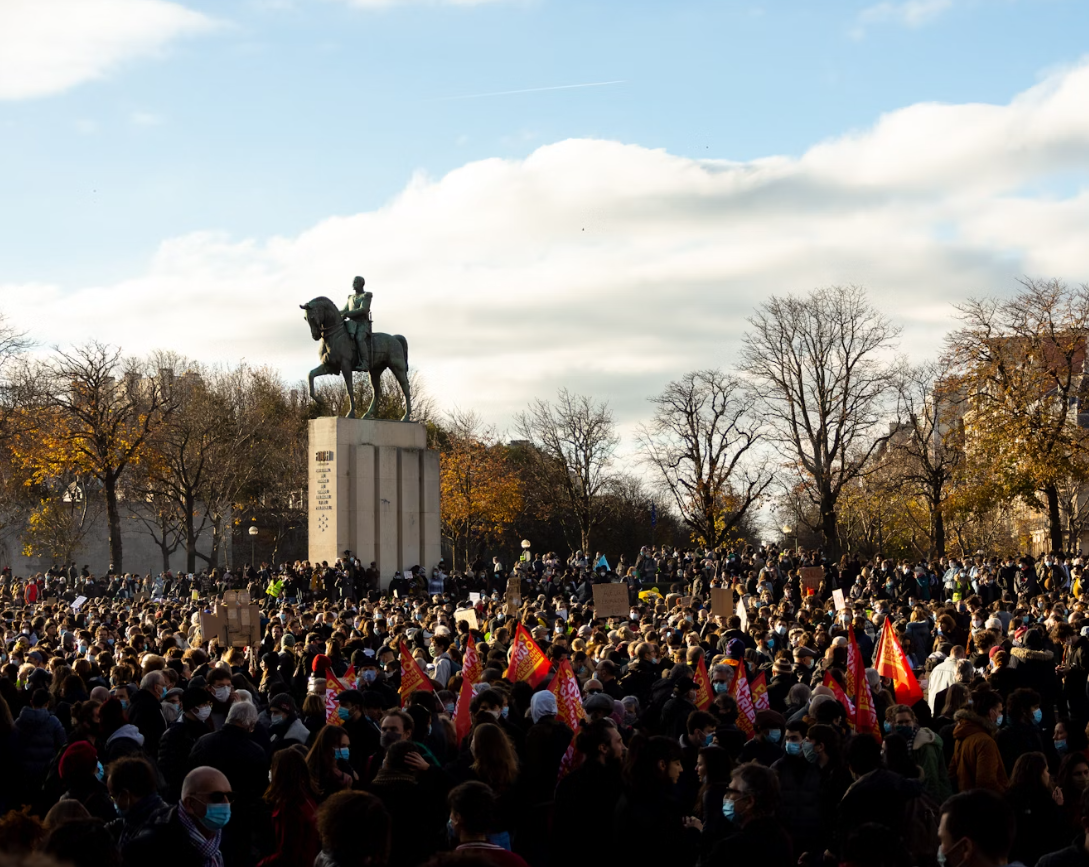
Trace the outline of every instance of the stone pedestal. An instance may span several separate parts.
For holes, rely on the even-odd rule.
[[[429,572],[441,558],[439,498],[439,453],[426,449],[426,429],[420,423],[324,417],[309,421],[309,558],[312,563],[333,562],[349,549],[365,566],[376,561],[384,588],[395,574],[419,565]]]

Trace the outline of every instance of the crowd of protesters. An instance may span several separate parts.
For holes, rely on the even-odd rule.
[[[819,553],[742,546],[713,552],[645,548],[631,564],[587,556],[524,555],[511,570],[497,558],[461,572],[413,569],[381,588],[377,569],[352,559],[151,578],[60,568],[28,580],[0,574],[0,852],[35,863],[185,867],[413,867],[424,864],[503,865],[857,865],[861,867],[1060,867],[1089,865],[1089,595],[1080,558],[975,558],[917,563],[823,559]],[[260,646],[223,646],[200,632],[200,615],[227,589],[245,589],[262,606]],[[926,696],[911,695],[873,659],[881,632],[891,630]],[[844,693],[850,653],[861,653],[877,730],[863,732],[856,703]],[[545,657],[539,678],[513,678],[509,655],[523,630]],[[574,730],[561,719],[553,681],[568,663],[583,705]],[[467,733],[454,726],[470,637],[483,669],[470,684]],[[595,617],[594,586],[626,584],[627,616]],[[737,684],[765,685],[763,708],[751,716]],[[733,587],[732,615],[712,612],[712,589]],[[427,688],[403,689],[407,655],[425,675]],[[802,579],[803,567],[824,567],[819,585]]]

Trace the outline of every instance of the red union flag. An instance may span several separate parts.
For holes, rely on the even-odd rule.
[[[547,675],[550,668],[550,663],[523,625],[519,623],[516,629],[508,668],[505,677],[512,683],[524,680],[529,682],[532,687],[536,687]]]
[[[735,669],[736,673],[730,692],[737,703],[739,711],[737,722],[738,727],[745,733],[747,740],[755,736],[755,710],[747,677],[744,661],[737,661]]]
[[[835,678],[830,671],[826,671],[823,681],[823,685],[832,690],[836,699],[844,708],[848,725],[851,730],[855,730],[856,708],[840,684]]]
[[[433,685],[414,657],[412,656],[404,642],[400,643],[401,678],[400,693],[401,706],[403,707],[412,693],[418,690],[433,691]]]
[[[339,705],[336,697],[348,688],[343,682],[337,679],[331,668],[326,671],[326,689],[325,700],[327,724],[339,726],[343,723],[338,715]]]
[[[549,688],[556,698],[557,706],[557,718],[563,722],[577,734],[580,723],[584,717],[580,690],[569,661],[565,659],[559,666]],[[577,758],[573,738],[561,761],[558,774],[557,783],[581,762],[581,754]]]
[[[893,679],[896,701],[909,707],[923,699],[923,693],[903,651],[892,625],[891,618],[886,617],[874,658],[874,667],[881,676]]]
[[[463,657],[462,681],[454,714],[454,719],[456,739],[459,746],[471,728],[471,702],[474,695],[474,686],[479,680],[482,673],[482,665],[475,647],[475,640],[470,632]]]
[[[705,711],[710,707],[713,697],[711,684],[704,658],[701,656],[698,660],[695,673],[693,678],[697,686],[697,695],[695,703],[698,709]]]
[[[881,741],[881,728],[877,718],[876,709],[866,675],[865,665],[853,629],[849,629],[848,662],[847,682],[848,688],[853,690],[855,705],[855,731],[861,733],[870,733],[876,740]]]
[[[357,689],[357,676],[353,666],[349,666],[340,680],[345,685],[350,689]]]
[[[750,689],[755,709],[757,712],[770,709],[770,703],[767,694],[766,680],[764,672],[760,672],[753,680]]]

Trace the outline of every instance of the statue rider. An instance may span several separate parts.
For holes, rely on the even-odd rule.
[[[365,279],[357,275],[353,282],[353,294],[349,296],[346,306],[340,313],[344,318],[346,330],[356,343],[357,351],[357,359],[356,370],[364,372],[369,371],[370,353],[370,341],[372,329],[370,307],[373,293],[364,290]]]

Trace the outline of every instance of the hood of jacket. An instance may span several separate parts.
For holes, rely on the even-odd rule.
[[[917,731],[912,746],[912,750],[918,750],[936,743],[940,748],[942,744],[941,739],[931,729],[924,727],[920,727]]]
[[[972,735],[982,733],[993,737],[997,729],[991,720],[968,709],[962,709],[955,712],[954,716],[955,726],[953,734],[956,740],[962,740]]]
[[[46,708],[34,708],[27,706],[20,711],[18,719],[23,721],[30,722],[40,725],[45,725],[52,713]]]
[[[1054,654],[1050,651],[1036,651],[1018,647],[1011,648],[1011,656],[1022,662],[1038,661],[1041,662],[1049,662],[1054,658]]]
[[[112,734],[107,739],[106,744],[108,745],[115,740],[121,738],[129,738],[135,741],[139,746],[143,746],[144,742],[144,737],[134,725],[127,723],[120,727]]]

